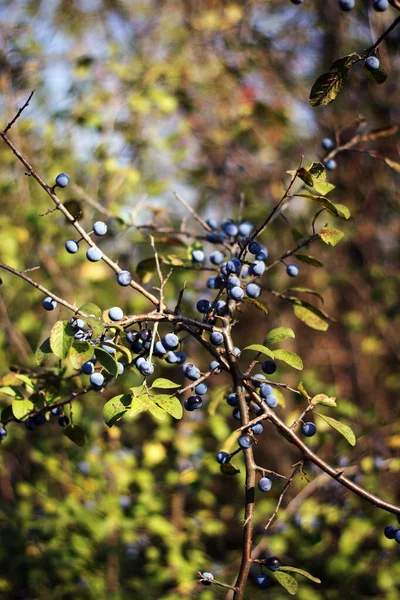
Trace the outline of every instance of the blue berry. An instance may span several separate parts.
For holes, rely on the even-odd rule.
[[[286,269],[287,274],[291,277],[295,277],[297,276],[299,272],[299,268],[294,264],[289,264]]]
[[[123,312],[121,308],[117,307],[112,307],[108,312],[108,317],[113,321],[121,321],[123,318]]]
[[[268,406],[269,407],[273,409],[274,407],[275,409],[279,402],[277,397],[278,396],[276,396],[272,394],[268,394],[266,398],[266,403]]]
[[[215,306],[215,314],[220,315],[222,314],[226,306],[226,302],[222,300],[218,300]]]
[[[116,349],[114,347],[107,344],[105,340],[105,343],[101,344],[101,348],[110,354],[114,354],[116,353]]]
[[[197,384],[195,387],[195,393],[200,396],[206,394],[208,389],[206,384],[202,382],[202,383]]]
[[[322,148],[326,151],[328,151],[332,150],[335,146],[335,142],[330,138],[324,138],[321,143]]]
[[[260,491],[265,492],[270,491],[270,490],[272,486],[272,481],[270,478],[266,477],[263,477],[259,480],[258,485],[258,489],[259,487]]]
[[[240,357],[241,353],[241,350],[237,347],[235,346],[233,349],[233,354],[236,358]]]
[[[107,232],[107,224],[101,221],[98,221],[94,223],[93,228],[94,233],[98,236],[102,236],[106,234]]]
[[[246,221],[246,222],[241,223],[238,228],[238,231],[240,235],[244,237],[248,237],[254,229],[254,225],[250,222]]]
[[[316,427],[314,423],[310,422],[305,422],[302,427],[302,431],[305,436],[310,437],[314,436],[316,432]]]
[[[262,261],[256,261],[250,266],[249,270],[250,274],[254,276],[262,276],[265,270],[265,263]]]
[[[179,344],[179,339],[177,335],[173,333],[169,333],[164,336],[163,341],[165,347],[170,350],[173,350],[177,348]]]
[[[207,281],[207,288],[210,289],[216,289],[216,276],[211,276]]]
[[[140,373],[145,377],[150,376],[154,373],[154,368],[153,364],[150,361],[146,360],[140,364],[139,369]]]
[[[241,419],[240,411],[239,407],[236,407],[232,412],[232,414],[233,418],[240,421]]]
[[[380,66],[380,62],[378,58],[374,56],[368,56],[365,61],[365,63],[364,63],[366,68],[371,70],[375,70],[379,69]]]
[[[238,301],[242,300],[244,296],[244,290],[239,286],[235,286],[229,290],[229,295],[233,300]]]
[[[256,374],[253,379],[257,380],[253,382],[255,387],[257,388],[263,385],[263,380],[267,379],[266,378],[264,374]]]
[[[66,415],[62,415],[58,418],[58,422],[60,426],[65,427],[69,424],[69,419]]]
[[[124,365],[120,362],[117,361],[118,373],[118,375],[122,375],[124,371]]]
[[[262,246],[257,242],[253,240],[250,244],[249,243],[248,250],[251,254],[255,255],[259,253],[262,249]]]
[[[238,401],[236,393],[231,393],[227,396],[226,400],[229,405],[233,407],[237,407],[238,405]]]
[[[213,251],[215,252],[212,252],[209,258],[211,263],[215,265],[219,265],[223,263],[224,261],[224,256],[222,252],[218,251]]]
[[[266,359],[262,364],[262,369],[264,372],[264,373],[269,375],[274,373],[276,370],[276,363],[271,359]]]
[[[389,6],[389,4],[388,0],[373,0],[373,6],[374,10],[378,12],[382,12],[386,10]]]
[[[257,587],[261,589],[265,589],[269,587],[271,584],[271,579],[268,575],[260,574],[258,575],[257,575],[255,579]],[[290,0],[295,4],[300,4],[303,0],[300,2],[297,0],[297,2],[294,2],[294,0]]]
[[[400,544],[400,531],[399,529],[396,533],[394,538],[396,542]]]
[[[269,254],[268,250],[266,247],[262,247],[260,251],[256,255],[256,260],[259,261],[261,260],[264,261],[268,258],[268,254]]]
[[[191,411],[198,409],[202,406],[203,401],[200,395],[195,394],[197,395],[192,395],[187,398],[184,402],[184,406],[186,410]]]
[[[202,250],[198,249],[197,250],[193,250],[191,254],[192,258],[193,261],[196,262],[200,263],[204,261],[205,257],[204,253]]]
[[[261,422],[260,422],[253,424],[251,427],[253,434],[258,435],[262,433],[264,428]]]
[[[96,262],[100,261],[103,255],[101,250],[98,247],[94,246],[92,247],[91,247],[87,250],[86,255],[87,259],[91,262]]]
[[[207,219],[206,222],[209,227],[214,231],[217,230],[218,226],[218,225],[215,219]]]
[[[168,364],[176,364],[178,361],[176,354],[172,351],[168,351],[166,356],[165,359]]]
[[[350,11],[354,8],[355,4],[355,0],[339,0],[339,7],[344,11]]]
[[[215,374],[220,374],[221,372],[221,364],[219,361],[215,360],[212,360],[209,365],[209,369],[210,371],[214,371]]]
[[[211,243],[223,243],[225,240],[225,236],[223,233],[219,232],[209,232],[207,235],[207,240]]]
[[[240,260],[236,258],[234,258],[229,260],[226,264],[226,268],[228,273],[233,273],[237,274],[241,272],[240,271],[242,264]]]
[[[220,332],[212,332],[210,336],[210,341],[213,345],[218,346],[223,344],[224,340],[223,334]]]
[[[250,269],[248,265],[244,265],[242,268],[241,273],[241,277],[244,278],[248,277]]]
[[[63,188],[67,186],[69,182],[70,178],[69,177],[66,173],[60,173],[56,178],[56,185],[59,187]]]
[[[60,416],[62,413],[62,408],[58,406],[51,408],[51,410],[50,411],[53,416]]]
[[[46,424],[46,417],[44,413],[37,413],[34,418],[35,422],[36,425],[39,426],[44,424],[45,422]]]
[[[389,539],[394,539],[398,529],[399,528],[394,525],[389,525],[385,527],[384,532],[385,537]]]
[[[214,577],[212,574],[208,572],[205,572],[201,574],[201,576],[205,581],[202,582],[204,586],[205,585],[211,585],[211,581],[215,580],[214,579]]]
[[[234,222],[230,221],[226,221],[221,224],[221,228],[222,230],[227,236],[232,237],[236,236],[238,233],[238,228],[236,224]]]
[[[249,298],[258,298],[261,292],[261,289],[257,284],[253,283],[249,283],[246,287],[246,293]]]
[[[29,417],[25,422],[25,426],[28,430],[33,431],[36,429],[36,425],[35,421],[33,417]]]
[[[187,358],[185,352],[181,351],[177,351],[176,353],[175,351],[175,355],[177,359],[177,364],[183,364]]]
[[[7,435],[7,430],[3,427],[1,425],[0,430],[0,439],[1,441],[4,440]]]
[[[271,385],[267,384],[261,384],[260,389],[260,393],[261,397],[265,399],[268,396],[273,394],[273,389]]]
[[[240,279],[236,276],[234,275],[230,275],[227,282],[228,288],[231,289],[238,286],[240,287],[241,283]]]
[[[90,375],[90,382],[96,390],[97,389],[101,389],[103,386],[104,382],[104,378],[103,374],[95,372]]]
[[[227,453],[222,451],[218,453],[216,459],[217,457],[217,462],[220,464],[227,464],[230,460],[230,455]]]
[[[117,275],[117,281],[119,285],[124,286],[129,286],[132,280],[132,276],[130,272],[126,270],[121,270]]]
[[[135,361],[134,360],[135,365],[138,370],[140,369],[140,365],[142,364],[147,360],[142,356],[138,356],[140,357],[137,357]]]
[[[81,369],[82,373],[89,375],[91,375],[93,372],[94,374],[95,367],[93,363],[94,362],[88,361],[81,366]]]
[[[65,247],[67,251],[67,252],[73,254],[77,252],[79,248],[78,242],[74,240],[69,240],[65,243]]]
[[[198,301],[196,305],[197,311],[202,314],[207,314],[210,310],[212,305],[210,301],[206,299],[202,299]]]
[[[50,297],[46,297],[43,301],[42,305],[46,310],[50,311],[54,310],[57,306],[57,302],[52,298]]]
[[[238,438],[238,442],[239,446],[243,449],[247,449],[251,447],[253,445],[254,441],[254,440],[251,436],[247,434],[243,434]]]
[[[274,556],[270,557],[266,560],[266,566],[269,570],[273,571],[277,571],[280,567],[281,566],[281,562],[279,558]]]

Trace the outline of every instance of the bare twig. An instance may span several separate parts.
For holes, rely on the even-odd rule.
[[[33,89],[28,98],[24,104],[18,111],[16,115],[14,117],[7,125],[4,130],[5,134],[13,125],[18,119],[21,115],[22,113],[29,104],[35,91]]]

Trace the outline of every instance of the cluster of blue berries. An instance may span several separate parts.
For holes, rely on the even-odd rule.
[[[393,539],[398,543],[400,544],[400,530],[397,526],[393,525],[389,525],[385,527],[384,532],[385,537],[392,540]]]
[[[26,428],[30,431],[34,431],[37,427],[42,425],[46,423],[46,417],[44,412],[40,412],[35,415],[26,419],[24,423]],[[58,417],[58,424],[63,427],[66,427],[69,423],[69,418],[65,415],[62,414],[62,407],[56,406],[50,410],[50,415]],[[0,439],[4,439],[2,436]],[[6,431],[4,428],[0,428],[3,429]]]
[[[389,5],[389,0],[373,0],[372,5],[374,10],[378,12],[383,12],[388,9]],[[355,6],[355,0],[339,0],[338,2],[339,6],[343,11],[347,12],[352,10]],[[297,4],[299,2],[293,2]]]

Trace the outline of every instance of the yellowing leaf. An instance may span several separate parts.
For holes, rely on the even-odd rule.
[[[327,244],[334,246],[341,240],[344,235],[343,232],[342,232],[338,230],[327,226],[322,229],[319,233],[319,235],[323,241]]]
[[[296,354],[286,350],[278,349],[274,351],[274,359],[283,361],[290,366],[298,370],[303,370],[303,363],[301,358]]]

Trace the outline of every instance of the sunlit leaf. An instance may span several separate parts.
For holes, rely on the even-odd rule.
[[[335,397],[329,397],[325,394],[321,393],[322,394],[318,394],[311,399],[311,404],[316,405],[320,404],[324,406],[335,407],[337,406]]]
[[[180,387],[180,384],[178,384],[168,379],[164,378],[158,378],[152,383],[151,388],[170,389],[176,388]]]
[[[69,321],[57,321],[54,325],[51,331],[50,336],[50,346],[52,351],[57,358],[61,360],[65,359],[74,340],[75,331],[72,327]]]
[[[298,582],[291,576],[284,572],[279,569],[279,570],[272,572],[270,575],[275,578],[278,583],[287,590],[290,595],[295,595],[298,591]]]
[[[288,566],[280,566],[279,571],[289,572],[293,572],[303,576],[303,577],[307,578],[316,583],[321,583],[321,580],[318,578],[313,576],[305,570],[294,567]]]
[[[342,232],[338,230],[327,226],[322,229],[319,233],[319,235],[323,241],[327,244],[334,246],[341,240],[344,235],[343,232]]]
[[[274,357],[274,352],[264,346],[260,344],[253,344],[246,347],[242,350],[242,352],[247,350],[252,351],[259,353],[265,354],[271,358],[273,359]]]
[[[289,338],[295,338],[295,335],[292,329],[285,327],[279,327],[281,328],[276,328],[270,331],[267,335],[263,343],[267,345],[270,344],[274,344],[285,340]]]
[[[176,419],[181,419],[183,415],[183,409],[182,405],[180,401],[176,396],[172,396],[164,394],[160,394],[162,395],[157,395],[151,396],[152,400],[158,404],[158,406],[167,412]]]
[[[100,307],[94,303],[88,302],[90,303],[86,303],[79,308],[78,311],[84,313],[89,317],[93,315],[95,317],[100,318],[102,315],[102,311]]]
[[[245,296],[243,299],[244,301],[249,303],[255,306],[255,307],[266,315],[268,315],[268,309],[262,304],[256,300],[256,299]]]
[[[93,357],[94,353],[94,348],[87,342],[73,342],[69,352],[69,357],[71,361],[72,366],[76,369],[80,369],[83,364],[88,361]]]
[[[298,304],[294,303],[293,306],[293,310],[296,317],[298,318],[311,328],[321,331],[325,331],[328,329],[329,325],[325,316],[320,310],[307,303],[299,302]]]
[[[18,400],[20,399],[14,399],[12,403],[12,411],[15,418],[20,421],[24,421],[34,409],[34,404],[28,399]]]
[[[286,350],[280,349],[276,349],[278,350],[274,350],[274,359],[283,361],[290,366],[298,370],[303,370],[303,363],[301,358],[296,354],[292,352]]]
[[[315,412],[314,414],[316,414],[326,422],[328,423],[328,425],[340,433],[348,441],[350,445],[354,446],[356,443],[356,438],[354,433],[350,427],[332,418],[325,415]]]
[[[116,396],[112,398],[104,405],[103,410],[103,417],[106,424],[111,428],[115,423],[121,419],[123,415],[127,412],[131,405],[132,401],[132,396],[128,394],[122,394]]]

